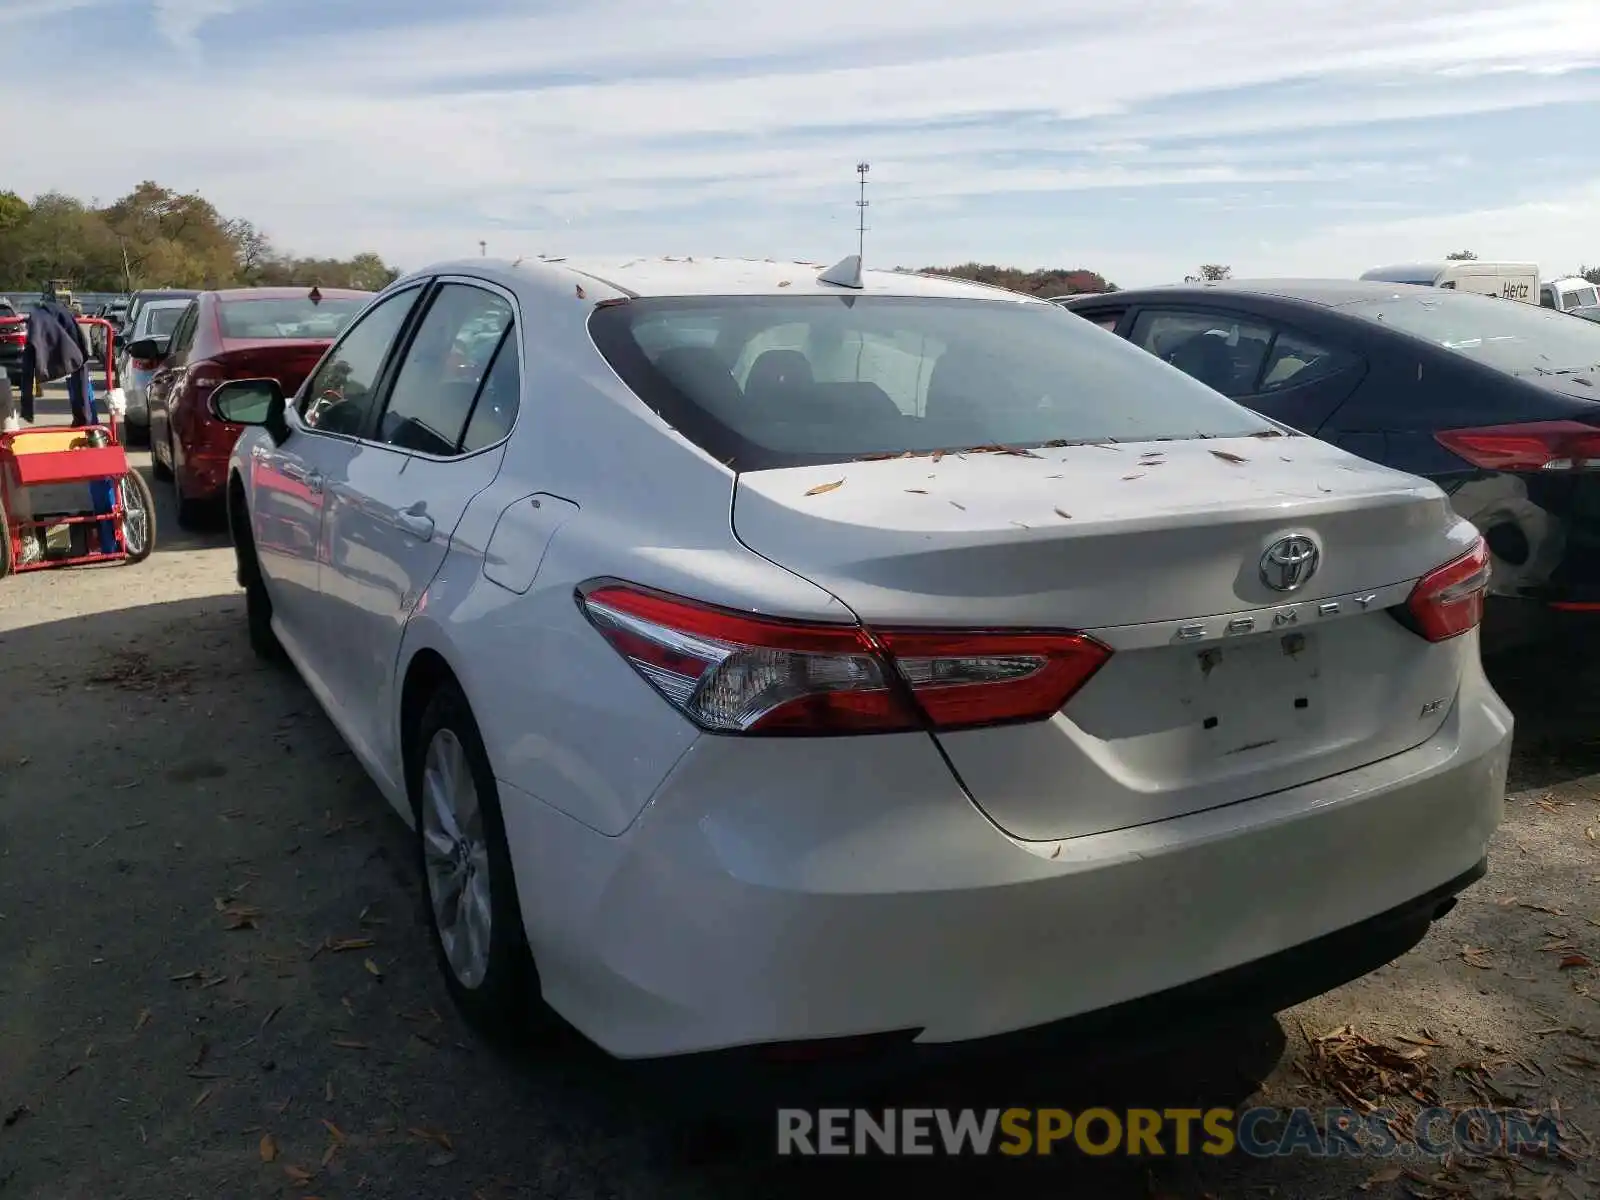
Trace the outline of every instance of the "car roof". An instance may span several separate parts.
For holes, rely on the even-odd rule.
[[[442,274],[461,274],[494,280],[514,290],[532,283],[564,288],[603,289],[592,299],[711,296],[876,295],[880,296],[968,298],[1043,304],[1031,296],[969,281],[896,270],[863,270],[861,290],[821,282],[818,276],[829,269],[828,263],[725,258],[677,257],[585,257],[561,258],[537,256],[513,260],[466,259],[437,264],[410,274],[408,280]]]
[[[245,300],[268,299],[299,299],[308,297],[313,288],[299,286],[289,287],[276,286],[223,289],[218,289],[208,293],[223,303]],[[370,297],[375,293],[358,289],[327,287],[317,287],[317,291],[324,297],[342,299],[356,299]]]
[[[1177,284],[1122,291],[1105,296],[1075,297],[1065,302],[1068,307],[1082,307],[1094,301],[1112,300],[1123,303],[1197,299],[1244,295],[1289,300],[1329,307],[1424,293],[1436,294],[1438,289],[1416,285],[1374,281],[1331,279],[1254,279],[1192,284]]]
[[[192,298],[198,295],[199,291],[195,289],[144,289],[132,294],[129,300],[143,298],[147,299],[160,298]]]

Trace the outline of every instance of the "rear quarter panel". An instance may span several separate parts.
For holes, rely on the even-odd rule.
[[[526,326],[521,410],[499,477],[469,505],[441,574],[406,627],[399,666],[402,677],[424,648],[442,656],[461,682],[479,723],[497,777],[603,834],[625,831],[699,732],[653,691],[589,624],[576,603],[575,587],[596,577],[614,577],[732,607],[840,622],[851,616],[831,595],[741,546],[730,529],[734,476],[664,424],[621,384],[589,343],[585,322],[592,305],[572,303],[570,290],[554,295],[534,291],[519,297]],[[502,512],[540,492],[577,507],[563,516],[526,592],[520,594],[483,574],[484,549]]]

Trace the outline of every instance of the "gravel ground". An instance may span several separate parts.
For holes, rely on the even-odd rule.
[[[1376,974],[1267,1022],[1176,1052],[1091,1070],[1064,1056],[900,1079],[858,1099],[880,1104],[1020,1105],[1341,1104],[1339,1083],[1368,1099],[1398,1088],[1561,1113],[1573,1161],[1413,1161],[1082,1158],[945,1162],[778,1162],[766,1106],[751,1091],[697,1099],[745,1116],[713,1127],[683,1118],[684,1097],[577,1044],[505,1050],[478,1043],[452,1012],[427,946],[408,838],[296,679],[250,658],[224,536],[178,535],[162,485],[159,550],[142,566],[37,573],[0,583],[0,1177],[0,1197],[101,1200],[116,1197],[733,1197],[807,1195],[846,1182],[944,1195],[1187,1197],[1595,1196],[1590,1135],[1600,1135],[1600,960],[1600,694],[1595,653],[1523,657],[1493,673],[1520,721],[1507,820],[1493,848],[1491,872],[1414,952]],[[1391,1060],[1386,1085],[1362,1080],[1358,1066],[1387,1050],[1416,1056]]]

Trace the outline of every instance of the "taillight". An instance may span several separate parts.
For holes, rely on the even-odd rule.
[[[153,371],[160,365],[158,360],[133,359],[132,364],[136,369],[144,371]]]
[[[1112,651],[1090,637],[1073,632],[882,629],[783,620],[736,612],[626,584],[604,581],[579,589],[578,604],[592,624],[659,694],[702,730],[732,734],[801,735],[872,733],[923,729],[946,730],[1046,719],[1060,709],[1102,666]]]
[[[1538,472],[1600,469],[1600,428],[1573,421],[1550,421],[1442,431],[1435,434],[1436,441],[1478,467],[1509,472]]]
[[[1470,552],[1424,575],[1414,587],[1403,609],[1407,624],[1430,642],[1440,642],[1460,635],[1477,626],[1482,619],[1484,599],[1491,576],[1491,560],[1486,544],[1481,537]]]

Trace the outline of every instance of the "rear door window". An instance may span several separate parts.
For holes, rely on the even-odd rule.
[[[1148,310],[1139,314],[1131,333],[1132,342],[1224,395],[1237,397],[1252,393],[1260,376],[1274,331],[1265,324],[1227,313],[1196,310]]]
[[[1280,330],[1272,341],[1265,367],[1255,394],[1269,394],[1307,385],[1340,373],[1357,365],[1361,361],[1351,354],[1321,345],[1294,331]]]

